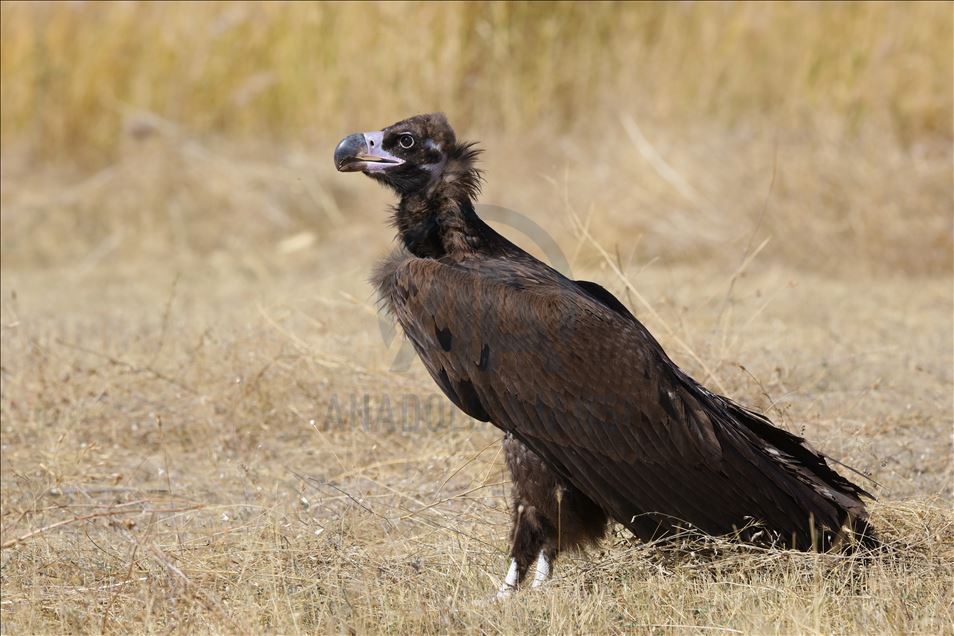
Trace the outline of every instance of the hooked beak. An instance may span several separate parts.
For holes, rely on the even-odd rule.
[[[362,171],[367,173],[372,172],[379,172],[401,164],[405,161],[389,153],[382,148],[383,132],[376,132],[352,134],[342,140],[335,149],[334,158],[335,165],[338,171],[343,172]]]

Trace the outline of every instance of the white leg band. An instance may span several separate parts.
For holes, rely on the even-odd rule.
[[[544,583],[550,576],[551,572],[551,565],[550,561],[543,551],[541,551],[536,562],[536,569],[534,578],[531,587],[534,588],[538,587]]]
[[[507,575],[497,594],[497,598],[500,599],[506,598],[512,595],[517,588],[518,578],[518,568],[516,560],[512,559]]]

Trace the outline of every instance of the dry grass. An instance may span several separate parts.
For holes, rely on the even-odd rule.
[[[48,4],[2,3],[2,76],[4,145],[21,142],[43,157],[82,152],[88,157],[111,157],[122,134],[125,110],[145,109],[181,123],[193,131],[315,140],[328,132],[401,118],[399,113],[425,112],[439,105],[470,131],[524,132],[533,123],[546,131],[599,132],[602,122],[624,109],[682,124],[700,119],[750,123],[757,116],[773,124],[815,124],[834,115],[834,125],[850,134],[869,124],[909,145],[930,134],[951,135],[951,8],[949,3],[895,4],[877,3],[733,5],[570,3],[466,3],[458,6],[342,3],[184,3],[179,9],[130,3]]]
[[[2,395],[0,401],[1,632],[505,632],[954,633],[952,473],[952,294],[951,5],[674,5],[637,7],[433,6],[284,6],[6,5],[2,7],[2,157],[0,191]],[[330,150],[342,133],[391,121],[438,104],[487,148],[485,201],[521,211],[557,241],[576,275],[603,282],[628,303],[688,371],[771,416],[880,482],[873,518],[893,550],[870,561],[765,551],[689,539],[680,551],[641,545],[617,533],[598,552],[561,559],[554,582],[500,606],[481,605],[506,570],[506,478],[496,430],[454,412],[416,363],[406,372],[390,371],[401,344],[382,337],[366,278],[372,264],[392,243],[384,221],[388,195],[360,177],[331,171]],[[413,63],[449,75],[449,84],[395,71]],[[519,243],[536,250],[530,237],[503,226]]]

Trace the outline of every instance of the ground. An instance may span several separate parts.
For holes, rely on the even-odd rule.
[[[598,281],[616,293],[653,331],[677,363],[710,387],[758,409],[867,477],[844,473],[876,494],[871,518],[891,550],[870,559],[761,550],[688,538],[676,549],[639,544],[618,526],[599,550],[560,558],[553,581],[499,605],[485,604],[507,570],[508,479],[500,452],[501,431],[455,412],[377,309],[367,279],[373,263],[393,245],[387,218],[388,194],[361,176],[331,171],[332,137],[319,149],[222,147],[157,132],[131,144],[116,162],[93,175],[28,170],[29,162],[4,161],[2,307],[2,632],[372,632],[589,633],[600,632],[949,633],[953,632],[954,516],[951,511],[952,343],[949,146],[904,148],[781,137],[774,131],[638,131],[621,119],[615,165],[572,147],[560,151],[541,167],[497,136],[485,140],[488,184],[482,200],[519,212],[484,209],[500,230],[536,253],[564,259],[573,276]],[[661,169],[660,156],[682,177]]]

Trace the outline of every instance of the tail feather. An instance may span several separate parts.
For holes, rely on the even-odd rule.
[[[859,548],[864,551],[872,552],[881,550],[884,546],[880,540],[874,528],[870,523],[867,516],[853,519],[851,525],[852,536],[846,551],[852,552]]]
[[[818,533],[816,540],[812,542],[814,549],[828,550],[841,548],[847,552],[877,550],[881,544],[868,518],[868,511],[862,498],[875,499],[871,493],[838,473],[828,463],[829,458],[815,449],[803,438],[776,427],[765,417],[720,396],[719,398],[732,418],[770,448],[774,448],[787,456],[786,462],[794,463],[797,472],[804,481],[842,511],[840,522],[844,530],[840,534],[836,526]],[[810,533],[814,535],[816,531],[812,529]]]

